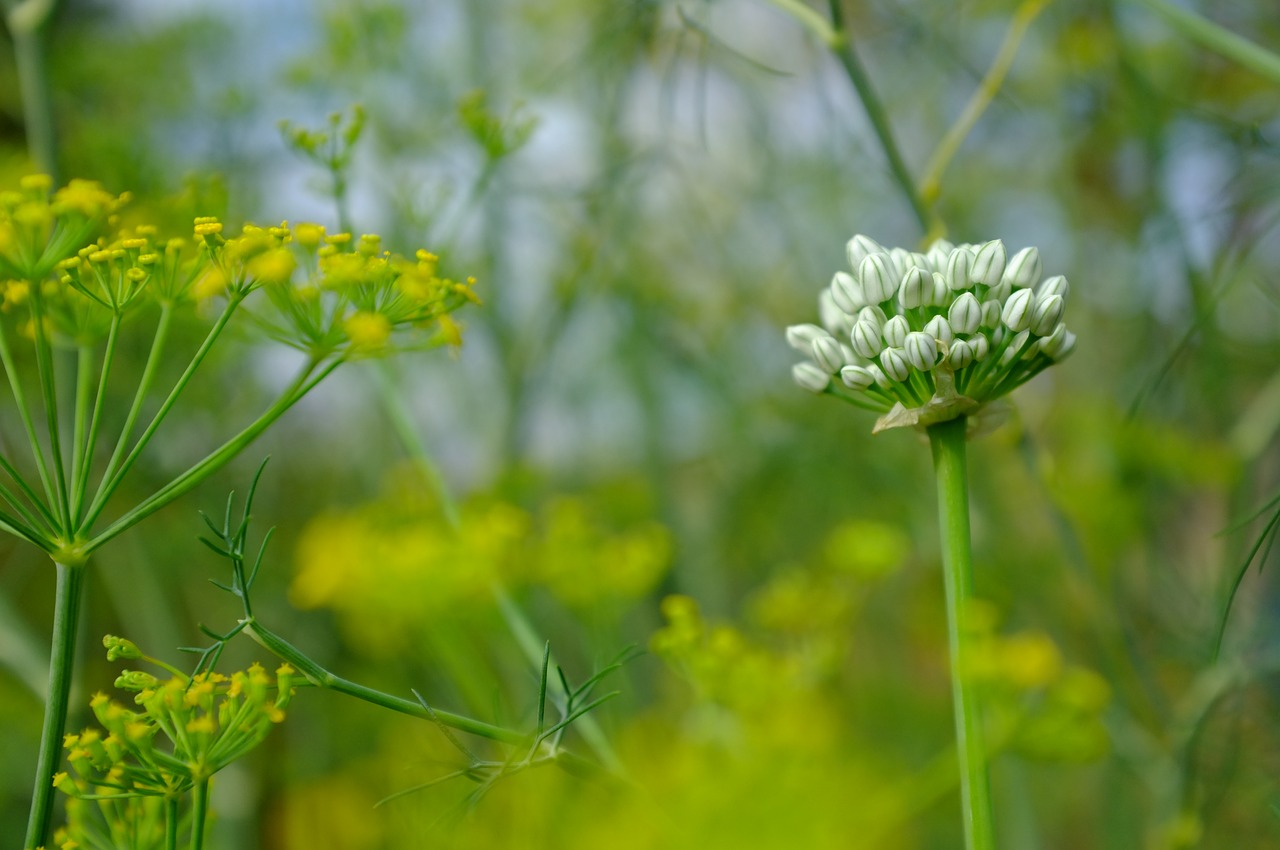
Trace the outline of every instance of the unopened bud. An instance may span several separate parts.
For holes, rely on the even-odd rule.
[[[1040,279],[1042,267],[1040,255],[1036,247],[1028,247],[1018,251],[1009,261],[1001,278],[1010,283],[1013,288],[1022,288],[1033,287]]]
[[[1011,331],[1020,332],[1030,327],[1032,320],[1032,313],[1035,303],[1035,293],[1029,289],[1021,289],[1014,292],[1005,303],[1002,313],[1002,321]]]
[[[885,248],[869,237],[860,234],[855,236],[847,243],[846,250],[850,269],[858,270],[864,258],[872,254],[882,254],[886,252]]]
[[[945,276],[950,289],[954,291],[963,291],[971,289],[974,283],[971,274],[973,262],[973,256],[967,248],[956,248],[950,254],[946,266]]]
[[[866,305],[862,287],[850,274],[840,271],[835,274],[830,285],[831,295],[836,305],[846,313],[853,314]]]
[[[954,338],[954,333],[952,328],[947,319],[942,316],[935,316],[927,322],[924,328],[924,332],[934,339],[944,343],[950,343]]]
[[[1037,295],[1041,298],[1056,294],[1062,296],[1065,301],[1069,291],[1069,285],[1067,279],[1061,275],[1054,275],[1042,281],[1037,288]]]
[[[826,390],[830,382],[830,376],[812,362],[806,361],[793,365],[792,370],[793,379],[800,387],[815,393],[821,393]]]
[[[921,332],[912,332],[907,335],[904,346],[905,356],[907,360],[912,366],[921,371],[931,371],[937,363],[938,352],[935,340],[930,334]]]
[[[917,308],[925,304],[932,297],[932,281],[930,273],[920,267],[911,267],[903,277],[898,296],[903,307],[909,309]]]
[[[955,340],[949,345],[946,363],[953,370],[960,370],[974,361],[974,353],[972,345],[964,340]]]
[[[823,337],[831,337],[830,333],[823,328],[810,323],[790,326],[786,329],[785,336],[788,345],[799,352],[806,355],[811,353],[814,340]]]
[[[910,327],[905,317],[901,316],[894,316],[883,325],[883,338],[887,346],[902,348],[907,335],[910,331]]]
[[[896,291],[896,282],[902,275],[895,275],[888,256],[884,254],[874,254],[866,257],[858,267],[858,278],[862,285],[867,304],[874,305],[890,300]]]
[[[997,239],[986,243],[980,247],[971,269],[972,279],[977,283],[983,284],[989,287],[994,286],[999,282],[1004,271],[1006,260],[1006,251],[1002,240]]]
[[[952,303],[948,313],[948,321],[954,332],[965,334],[971,334],[976,332],[982,323],[983,313],[983,308],[972,292],[964,292]]]
[[[887,348],[880,354],[880,363],[886,377],[897,382],[905,382],[909,375],[909,365],[903,350],[899,348]]]
[[[1030,330],[1038,336],[1046,336],[1052,333],[1062,317],[1065,305],[1062,295],[1053,294],[1046,297],[1042,296],[1036,299]]]
[[[855,365],[850,365],[843,368],[840,373],[841,379],[845,386],[855,390],[866,390],[876,382],[874,374],[867,368]]]
[[[852,349],[859,355],[869,360],[875,358],[883,348],[883,342],[879,326],[870,321],[859,320],[854,326],[851,336]]]
[[[811,352],[815,362],[830,375],[837,373],[846,364],[840,343],[830,335],[815,338],[811,347]]]

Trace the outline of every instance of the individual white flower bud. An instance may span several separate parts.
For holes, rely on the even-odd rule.
[[[905,356],[907,360],[912,366],[921,371],[931,371],[937,363],[938,357],[938,350],[935,340],[930,334],[923,332],[912,332],[907,335],[904,346]]]
[[[990,287],[996,285],[1000,280],[1005,267],[1006,257],[1005,246],[1001,240],[997,239],[986,243],[980,247],[971,269],[972,279],[976,282]]]
[[[991,300],[987,300],[982,303],[981,327],[994,329],[1000,325],[1002,310],[1002,305],[999,301]]]
[[[929,305],[934,306],[945,307],[951,302],[952,296],[952,292],[944,276],[938,272],[933,272],[931,276],[932,278],[932,296],[929,300]]]
[[[971,289],[973,285],[972,271],[973,261],[973,256],[967,248],[961,247],[952,251],[948,259],[945,274],[948,285],[953,291],[963,291]]]
[[[902,280],[898,295],[901,304],[908,309],[916,308],[925,304],[927,299],[932,293],[932,282],[930,273],[920,267],[913,267],[907,271]]]
[[[886,249],[874,240],[864,235],[858,234],[848,241],[846,251],[850,269],[857,270],[866,256],[878,253],[885,253]]]
[[[1032,287],[1040,280],[1042,265],[1038,249],[1034,247],[1027,247],[1016,253],[1009,261],[1002,276],[1003,280],[1009,282],[1014,289]]]
[[[848,333],[852,326],[854,321],[853,317],[841,310],[835,303],[829,289],[823,289],[819,294],[819,314],[822,325],[831,333],[842,335]]]
[[[1059,323],[1051,334],[1041,339],[1038,344],[1041,351],[1056,361],[1065,357],[1064,348],[1068,354],[1075,344],[1075,335],[1068,331],[1064,323]],[[1070,347],[1066,346],[1070,340]]]
[[[979,335],[970,339],[968,342],[973,351],[974,361],[979,362],[985,360],[990,350],[990,344],[988,338],[983,335]]]
[[[903,350],[899,348],[886,348],[880,355],[880,363],[886,377],[897,382],[905,382],[909,375],[909,366]]]
[[[851,341],[853,350],[860,356],[868,360],[873,359],[879,354],[883,347],[880,326],[872,322],[860,319],[855,325],[851,333]]]
[[[896,291],[896,282],[900,280],[902,274],[895,274],[892,264],[887,254],[874,254],[866,257],[858,267],[858,278],[862,285],[865,299],[869,305],[876,305],[892,299]]]
[[[1065,303],[1062,296],[1057,294],[1053,294],[1046,297],[1041,296],[1036,299],[1030,328],[1031,332],[1039,336],[1048,336],[1060,322],[1064,311]]]
[[[983,313],[983,307],[972,292],[964,292],[952,303],[948,313],[948,321],[954,332],[965,334],[971,334],[976,332],[982,323]]]
[[[1018,359],[1021,351],[1026,344],[1029,338],[1029,331],[1023,330],[1016,335],[1010,342],[1007,348],[1002,352],[1000,360],[1001,365],[1008,365]]]
[[[1065,301],[1069,291],[1069,285],[1067,279],[1061,275],[1054,275],[1042,281],[1037,288],[1037,293],[1038,297],[1043,298],[1053,294],[1061,295]]]
[[[1060,362],[1068,357],[1076,349],[1076,335],[1070,331],[1066,331],[1061,342],[1050,355],[1055,362]]]
[[[1005,303],[1002,313],[1002,322],[1012,331],[1019,332],[1027,329],[1032,323],[1032,311],[1035,304],[1035,293],[1029,289],[1021,289],[1014,292]]]
[[[973,362],[975,358],[973,346],[966,340],[956,340],[949,345],[946,361],[948,367],[954,371],[961,369]],[[986,338],[978,337],[984,340]]]
[[[918,268],[928,272],[933,272],[932,265],[927,254],[919,252],[911,252],[908,264],[908,270],[912,267]]]
[[[891,388],[893,384],[878,365],[874,363],[866,367],[867,371],[871,374],[877,386],[883,389],[887,390]]]
[[[947,319],[942,316],[935,316],[924,325],[924,332],[934,339],[949,344],[954,338],[954,333],[952,328]]]
[[[870,305],[860,310],[857,317],[859,321],[865,320],[873,323],[878,327],[883,327],[887,320],[885,313],[878,305]]]
[[[883,337],[887,346],[901,348],[910,329],[909,324],[904,316],[894,316],[886,322],[883,328]]]
[[[895,247],[890,250],[888,255],[892,265],[896,271],[895,281],[901,281],[902,277],[914,264],[911,252],[903,248]]]
[[[946,270],[948,261],[951,253],[954,249],[954,245],[945,239],[939,239],[934,241],[927,251],[927,256],[931,270],[938,272],[943,272]]]
[[[868,368],[856,365],[844,366],[840,373],[841,379],[845,386],[855,390],[866,390],[875,383],[875,376]]]
[[[803,354],[807,355],[811,353],[814,340],[818,338],[831,336],[825,329],[813,324],[790,325],[785,332],[786,340],[789,346]]]
[[[841,271],[835,273],[830,285],[830,289],[834,302],[844,313],[855,314],[866,304],[861,285],[848,273]]]
[[[994,286],[989,288],[987,295],[987,299],[998,301],[999,303],[1004,304],[1013,292],[1013,288],[1009,281],[1002,280]]]
[[[792,370],[793,379],[800,387],[815,393],[821,393],[826,390],[830,382],[830,376],[812,362],[806,361],[793,365]]]
[[[830,375],[838,372],[846,364],[840,343],[831,336],[817,337],[810,348],[814,361]]]

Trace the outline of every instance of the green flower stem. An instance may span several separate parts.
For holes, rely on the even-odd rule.
[[[1163,17],[1183,35],[1211,50],[1267,78],[1273,82],[1280,84],[1280,56],[1221,27],[1194,13],[1178,7],[1166,0],[1137,0],[1142,4]]]
[[[316,372],[317,362],[313,360],[301,370],[295,380],[264,413],[238,434],[115,521],[107,528],[83,545],[83,552],[90,552],[189,491],[232,459],[344,361],[335,359]]]
[[[177,850],[178,845],[179,813],[179,802],[176,796],[165,800],[165,850]]]
[[[492,740],[513,744],[527,743],[528,737],[523,733],[441,710],[429,709],[419,702],[396,697],[339,677],[322,667],[284,639],[264,627],[255,619],[245,619],[243,631],[270,652],[291,665],[315,686],[336,691],[391,710],[417,717],[434,720],[452,728]]]
[[[45,25],[56,5],[56,0],[4,0],[5,21],[13,40],[28,148],[31,157],[41,171],[58,180],[58,174],[52,112],[52,101],[45,60],[44,39]]]
[[[209,800],[209,791],[210,781],[207,777],[194,783],[191,824],[190,843],[191,850],[202,850],[204,843]]]
[[[846,28],[841,0],[829,0],[833,28],[838,36],[838,44],[833,44],[832,49],[853,86],[871,122],[873,129],[888,162],[892,174],[909,204],[923,232],[929,234],[935,230],[936,222],[922,198],[901,154],[888,121],[887,114],[862,66],[854,48],[853,41]]]
[[[79,464],[74,463],[71,512],[74,521],[78,525],[87,492],[89,475],[97,445],[102,415],[107,397],[107,385],[114,359],[122,317],[117,311],[113,316],[103,356],[98,387],[86,435],[77,434],[76,447],[80,449],[84,440]],[[87,376],[88,366],[82,362],[80,371]]]
[[[67,714],[85,570],[85,564],[73,565],[55,562],[57,574],[52,647],[49,668],[49,682],[31,807],[24,849],[32,850],[45,844],[51,820],[54,793],[53,778],[60,761]]]
[[[962,662],[969,634],[968,619],[972,596],[973,572],[970,533],[966,454],[967,418],[963,416],[928,427],[937,481],[940,532],[948,614],[948,630],[953,700],[966,850],[994,850],[995,845],[987,761],[977,695],[966,680]]]
[[[222,313],[154,416],[128,455],[114,472],[110,462],[85,518],[77,527],[77,534],[86,534],[101,513],[110,497],[140,455],[223,331],[244,296],[232,293]],[[152,360],[150,355],[135,400],[135,405],[139,404],[146,388],[153,376],[150,370]],[[112,461],[121,453],[128,440],[128,433],[123,430]],[[162,313],[162,327],[167,330],[166,313]],[[158,326],[157,340],[161,332]],[[152,355],[157,351],[153,345]]]
[[[146,362],[131,405],[100,483],[100,487],[113,477],[124,455],[143,404],[154,381],[155,371],[162,357],[172,319],[173,305],[169,302],[163,302],[161,306],[161,311]],[[88,528],[82,516],[77,516],[77,527],[82,530]],[[98,499],[95,493],[95,504]]]
[[[39,476],[45,492],[45,505],[52,505],[55,501],[54,490],[44,456],[44,451],[36,432],[30,411],[9,346],[3,322],[0,322],[0,361],[3,365],[8,378],[12,395],[20,417],[23,423]],[[50,523],[57,524],[51,513],[47,513]]]
[[[71,497],[73,504],[76,499],[75,491],[80,469],[83,463],[84,443],[88,427],[89,411],[89,398],[92,384],[93,348],[85,342],[77,345],[76,370],[76,381],[74,401],[71,471]]]
[[[56,501],[51,505],[62,529],[69,532],[71,528],[71,523],[68,490],[61,441],[52,346],[45,330],[42,297],[38,295],[39,283],[33,283],[31,291],[30,301],[38,375],[46,417],[46,424],[50,450],[50,463],[53,468],[53,477],[56,493]]]

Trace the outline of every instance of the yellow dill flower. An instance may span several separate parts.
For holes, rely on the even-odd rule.
[[[8,281],[4,286],[3,297],[3,304],[0,308],[6,312],[10,311],[13,307],[18,306],[26,302],[30,293],[30,287],[26,281]]]
[[[345,320],[343,327],[353,348],[360,351],[375,351],[384,347],[390,337],[392,329],[391,323],[385,315],[369,311],[358,311]]]
[[[285,248],[275,248],[264,252],[249,260],[246,264],[245,269],[249,277],[267,283],[287,283],[291,278],[297,264],[292,252]]]
[[[75,179],[54,193],[51,209],[57,216],[69,213],[77,213],[87,218],[96,218],[108,214],[128,200],[128,195],[113,196],[98,183],[94,181]]]
[[[201,301],[224,294],[227,289],[227,280],[223,273],[216,268],[210,267],[193,283],[191,290],[192,295],[196,300]]]
[[[325,238],[325,230],[323,226],[313,223],[300,223],[292,231],[294,241],[301,246],[313,252]]]

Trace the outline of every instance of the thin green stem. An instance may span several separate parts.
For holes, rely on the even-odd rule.
[[[948,630],[953,702],[960,776],[966,850],[994,850],[995,844],[986,750],[977,695],[968,682],[962,664],[970,631],[967,621],[972,603],[973,583],[966,454],[967,419],[963,416],[928,427],[937,481],[940,532],[948,615]]]
[[[178,842],[179,816],[179,800],[175,797],[171,797],[165,800],[165,850],[177,850]]]
[[[58,180],[58,172],[54,131],[51,90],[48,80],[44,41],[46,25],[56,5],[56,0],[24,0],[20,2],[5,1],[5,20],[13,40],[27,143],[30,156],[40,170]]]
[[[70,531],[71,525],[67,483],[62,451],[58,410],[54,358],[51,344],[45,329],[41,297],[36,294],[38,285],[33,286],[30,301],[38,375],[46,417],[46,424],[50,450],[50,460],[57,499],[50,507],[58,518],[62,528]]]
[[[829,0],[833,28],[839,36],[838,44],[832,46],[837,59],[854,87],[867,115],[894,177],[926,237],[937,229],[937,223],[921,196],[898,147],[883,106],[858,58],[852,39],[846,28],[841,0]]]
[[[1166,0],[1136,0],[1164,18],[1183,35],[1209,49],[1269,79],[1274,83],[1280,84],[1280,56],[1194,13],[1178,7]]]
[[[87,434],[77,435],[76,448],[81,450],[81,438],[84,441],[78,464],[74,464],[71,513],[74,523],[78,526],[87,493],[89,475],[96,449],[101,420],[107,397],[107,385],[114,358],[122,316],[118,311],[113,316],[103,356],[100,378],[94,403],[94,407],[88,426]],[[84,373],[89,371],[83,362],[80,367]]]
[[[55,564],[57,572],[52,645],[49,668],[49,682],[32,800],[24,849],[33,850],[46,844],[53,808],[53,778],[60,761],[67,714],[86,565]]]
[[[52,480],[49,474],[42,445],[37,435],[32,417],[9,346],[3,322],[0,322],[0,359],[6,371],[14,401],[23,424],[42,485],[45,492],[45,508],[51,522],[56,525],[51,509],[56,500]]]
[[[74,404],[71,470],[71,479],[72,503],[77,499],[74,493],[79,471],[82,465],[85,436],[87,431],[89,399],[92,383],[93,350],[88,344],[82,343],[77,346],[76,380]]]
[[[196,782],[193,789],[192,816],[191,821],[190,846],[191,850],[203,850],[204,840],[209,802],[209,793],[210,779],[207,777]]]
[[[90,552],[189,491],[232,459],[297,402],[341,364],[342,360],[333,360],[316,374],[315,369],[318,364],[313,360],[303,368],[295,380],[267,410],[242,431],[115,521],[103,531],[84,544],[83,552]]]
[[[86,534],[101,513],[110,497],[147,445],[223,331],[242,298],[233,294],[219,317],[143,433],[115,472],[111,474],[110,464],[105,473],[86,517],[76,530],[78,534]],[[152,365],[150,357],[140,384],[135,404],[139,404],[150,377],[149,370]],[[127,434],[123,431],[116,450],[127,443]],[[162,322],[166,314],[162,314]]]
[[[284,639],[264,627],[256,619],[246,620],[243,631],[266,649],[295,668],[315,686],[345,694],[388,709],[416,717],[435,720],[449,727],[493,740],[515,744],[527,743],[529,737],[523,733],[438,709],[428,709],[419,702],[396,697],[339,677],[322,667]]]

